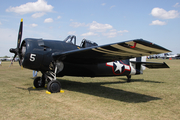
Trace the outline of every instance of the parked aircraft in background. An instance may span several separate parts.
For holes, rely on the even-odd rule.
[[[13,58],[0,58],[1,61],[9,61],[13,60]]]
[[[175,59],[180,57],[180,55],[174,54],[170,54],[166,53],[165,56],[167,58],[171,58]]]

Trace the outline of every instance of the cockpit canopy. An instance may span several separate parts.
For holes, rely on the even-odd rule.
[[[98,44],[89,40],[83,39],[80,46],[84,48],[88,47],[97,46],[98,46]]]
[[[70,35],[64,40],[66,43],[70,43],[76,45],[76,36],[74,35]]]
[[[87,47],[98,46],[98,44],[89,40],[83,39],[80,45],[80,47],[85,48]],[[76,45],[76,36],[74,35],[70,35],[64,40],[67,44],[68,43]]]

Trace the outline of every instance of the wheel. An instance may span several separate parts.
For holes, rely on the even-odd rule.
[[[38,88],[46,86],[45,85],[45,80],[40,77],[36,77],[34,80],[34,87]]]
[[[49,82],[47,86],[48,91],[52,93],[55,93],[60,92],[61,88],[61,86],[60,82],[56,80],[53,80]]]
[[[127,75],[127,82],[131,82],[131,75]]]

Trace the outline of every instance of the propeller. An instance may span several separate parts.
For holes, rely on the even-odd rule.
[[[21,19],[19,30],[18,35],[17,43],[17,47],[16,48],[12,48],[9,50],[10,52],[15,54],[12,61],[11,62],[10,67],[11,65],[15,59],[17,55],[18,55],[20,59],[20,45],[22,37],[23,25],[23,19]],[[22,65],[21,60],[20,61],[20,65]]]

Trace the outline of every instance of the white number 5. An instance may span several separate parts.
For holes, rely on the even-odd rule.
[[[35,61],[35,58],[36,54],[30,54],[30,61],[33,61],[31,62]]]

